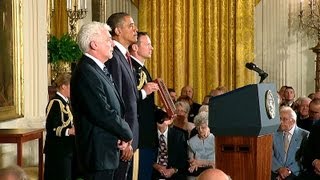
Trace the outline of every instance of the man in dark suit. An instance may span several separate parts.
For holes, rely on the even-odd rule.
[[[119,13],[114,13],[108,18],[107,23],[112,28],[111,34],[115,44],[113,55],[113,58],[109,60],[106,64],[108,68],[114,79],[114,81],[124,101],[126,109],[125,114],[125,119],[128,123],[133,133],[133,140],[132,145],[123,150],[121,154],[121,161],[118,169],[115,174],[115,178],[121,180],[131,179],[132,175],[131,168],[131,162],[134,151],[138,148],[139,132],[139,128],[137,106],[137,101],[140,99],[144,99],[145,97],[158,89],[157,85],[153,83],[145,87],[140,91],[138,91],[137,86],[136,78],[133,71],[131,59],[128,50],[129,45],[137,41],[137,29],[131,16],[126,13],[121,12]]]
[[[81,27],[78,36],[78,40],[80,48],[84,53],[84,55],[75,68],[71,81],[71,99],[75,120],[76,140],[76,144],[80,161],[84,172],[84,179],[89,180],[98,180],[113,179],[114,172],[119,164],[119,149],[122,150],[126,148],[130,145],[132,138],[132,133],[128,124],[124,119],[124,113],[125,109],[123,101],[114,84],[111,76],[105,67],[104,63],[112,57],[113,43],[111,36],[109,33],[110,28],[107,24],[96,22],[91,22]]]
[[[156,125],[155,116],[156,106],[154,100],[154,93],[152,93],[144,99],[138,101],[139,129],[139,167],[138,180],[150,180],[152,173],[152,167],[154,156],[154,150],[156,147],[155,140],[157,137],[157,129]],[[151,40],[146,32],[138,32],[138,39],[136,43],[130,45],[129,48],[132,60],[132,63],[137,80],[138,90],[142,89],[153,81],[151,76],[144,64],[146,59],[151,58],[153,48],[151,44]]]
[[[152,180],[164,179],[177,180],[184,180],[188,177],[186,177],[188,165],[187,141],[185,137],[185,133],[181,130],[173,127],[169,127],[172,123],[173,119],[169,120],[165,117],[165,120],[161,123],[157,123],[158,133],[158,149],[156,152],[157,155],[154,161],[153,168]],[[161,137],[163,137],[164,143],[162,143]]]
[[[306,168],[306,172],[304,177],[303,178],[305,179],[316,180],[320,179],[320,145],[319,141],[320,133],[320,103],[320,99],[314,99],[310,102],[309,109],[309,113],[314,123],[311,127],[311,129],[309,137],[307,141],[305,150],[303,154],[304,158],[304,167]]]
[[[189,100],[188,102],[190,106],[190,109],[188,117],[188,121],[193,123],[194,116],[195,117],[198,113],[199,109],[201,106],[201,105],[195,102],[194,103],[193,96],[193,88],[191,86],[187,85],[188,86],[184,86],[181,90],[181,96],[179,97],[184,97],[186,96],[190,98],[190,102]]]

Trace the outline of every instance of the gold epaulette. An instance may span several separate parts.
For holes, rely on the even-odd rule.
[[[66,127],[71,123],[72,126],[73,124],[73,116],[70,110],[69,105],[64,105],[61,100],[57,99],[52,99],[49,103],[47,110],[47,117],[51,109],[54,102],[55,101],[59,102],[61,114],[61,119],[62,125],[54,129],[55,132],[56,130],[56,136],[62,137],[61,136],[62,129]],[[68,120],[64,121],[64,114],[67,114],[68,116]]]
[[[137,85],[138,90],[141,90],[145,83],[147,83],[147,78],[146,73],[142,70],[141,69],[139,81],[138,87]]]

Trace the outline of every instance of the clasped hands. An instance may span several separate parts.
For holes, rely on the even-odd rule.
[[[155,164],[154,167],[163,177],[168,178],[173,177],[171,176],[175,173],[175,169],[173,168],[167,168],[166,166],[158,165],[160,164]]]
[[[314,168],[314,172],[318,175],[320,175],[320,160],[319,159],[315,159],[312,164]]]
[[[132,140],[128,142],[123,141],[119,140],[118,141],[118,147],[121,151],[121,155],[120,159],[123,161],[127,162],[128,161],[132,158],[133,154],[133,149],[131,145],[132,141]]]
[[[198,170],[199,167],[204,167],[212,165],[208,163],[210,162],[206,160],[202,160],[194,159],[193,158],[189,160],[189,164],[190,166],[188,170],[190,171],[188,172],[192,172],[191,173]]]
[[[280,180],[286,179],[289,175],[290,177],[291,172],[290,169],[289,169],[285,167],[282,167],[277,170],[278,174],[277,178],[275,179]]]

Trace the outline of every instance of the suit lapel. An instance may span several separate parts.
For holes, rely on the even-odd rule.
[[[298,144],[300,136],[299,135],[299,130],[296,126],[290,142],[288,151],[288,155],[287,158],[288,156],[287,162],[289,158],[290,161],[290,158],[295,158],[295,155],[292,156],[292,155],[296,150],[296,148],[300,146]]]
[[[281,155],[281,159],[284,159],[285,157],[284,145],[283,132],[276,132],[275,143],[275,147],[276,145],[278,150],[279,148],[279,154]]]
[[[124,109],[124,104],[123,100],[118,91],[116,88],[115,84],[112,82],[111,81],[106,75],[103,71],[93,60],[86,56],[84,56],[88,59],[85,61],[89,62],[90,65],[93,66],[100,76],[102,76],[112,88],[120,102],[121,105]]]
[[[126,58],[116,46],[114,48],[114,53],[117,53],[120,59],[120,61],[124,66],[128,73],[130,78],[133,81],[131,82],[135,82],[136,85],[136,79],[135,79],[133,71],[128,62]]]

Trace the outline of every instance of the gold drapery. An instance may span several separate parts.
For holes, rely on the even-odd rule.
[[[64,34],[68,32],[68,18],[66,10],[66,0],[54,0],[55,5],[54,6],[55,8],[53,14],[51,18],[51,28],[50,34],[57,36],[59,38]],[[47,0],[48,4],[52,3],[51,2],[51,0]]]
[[[253,73],[245,69],[245,63],[254,59],[254,10],[257,0],[228,0],[224,1],[218,0],[163,0],[159,1],[139,0],[139,30],[148,32],[151,38],[154,49],[153,54],[151,59],[146,61],[147,66],[153,76],[163,78],[168,87],[174,87],[180,96],[180,89],[185,85],[191,85],[194,89],[194,99],[200,103],[204,97],[212,89],[218,86],[224,86],[230,90],[252,83],[254,80]]]

